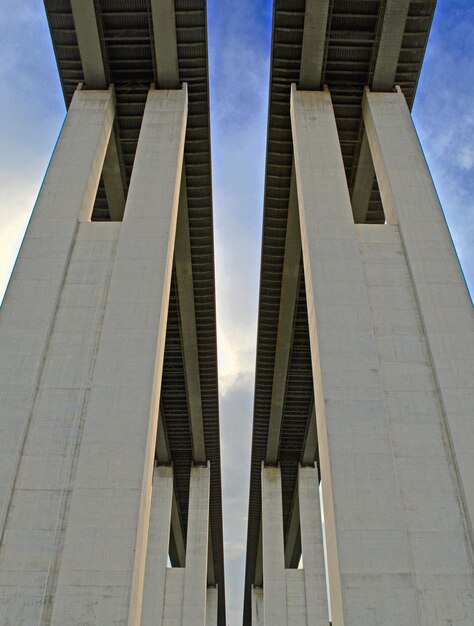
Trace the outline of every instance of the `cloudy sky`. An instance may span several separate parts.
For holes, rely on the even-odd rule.
[[[240,626],[243,586],[257,311],[271,25],[271,0],[208,0],[211,89],[211,105],[218,319],[227,603],[229,626]],[[0,39],[2,46],[0,57],[0,300],[6,286],[15,258],[65,112],[47,25],[41,0],[0,0]],[[439,0],[414,109],[414,118],[470,289],[474,293],[474,7],[471,0]]]

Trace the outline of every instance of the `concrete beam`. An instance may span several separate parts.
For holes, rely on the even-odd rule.
[[[173,484],[173,469],[168,466],[154,467],[151,500],[151,505],[148,538],[141,621],[141,626],[152,626],[156,624],[161,624],[161,618],[165,596],[166,571],[168,558],[172,501],[174,491]]]
[[[185,86],[182,91],[149,90],[127,201],[127,213],[121,225],[90,389],[86,420],[78,453],[75,481],[58,579],[52,622],[66,624],[78,605],[96,607],[102,623],[140,624],[147,542],[165,340],[187,116],[187,92]],[[70,587],[72,577],[81,588],[81,597],[71,602]],[[87,534],[83,531],[84,510],[89,510]],[[144,194],[155,201],[143,202]],[[113,603],[106,600],[107,595],[114,598]]]
[[[458,492],[467,541],[473,564],[474,560],[474,464],[472,450],[474,431],[472,408],[474,404],[473,376],[474,370],[474,318],[472,304],[447,224],[403,93],[398,86],[395,93],[383,94],[372,93],[366,88],[363,104],[363,116],[380,186],[381,197],[389,224],[397,224],[428,349],[437,392],[442,408],[442,423],[450,464],[455,471],[450,474]]]
[[[410,0],[387,0],[372,81],[372,91],[389,91],[393,88],[405,27]],[[364,223],[366,219],[375,173],[366,134],[364,129],[357,170],[351,199],[355,223]]]
[[[209,525],[209,502],[210,480],[210,469],[208,464],[207,466],[195,466],[191,468],[187,538],[187,546],[184,588],[183,611],[183,626],[206,626],[207,573]]]
[[[183,171],[181,186],[174,257],[178,295],[181,326],[181,335],[188,401],[193,450],[193,459],[196,464],[203,464],[207,461],[205,448],[201,396],[200,374],[195,312],[191,249],[185,175]]]
[[[300,277],[301,241],[294,167],[293,167],[290,185],[290,189],[284,261],[282,280],[280,306],[276,347],[272,393],[267,443],[266,462],[274,465],[278,459],[279,446],[290,354],[294,327],[294,317]]]
[[[86,88],[102,89],[107,87],[107,83],[104,62],[101,47],[96,15],[93,0],[71,0],[71,4]],[[113,131],[110,138],[102,173],[110,213],[112,221],[120,221],[123,217],[125,205],[125,196],[120,163],[118,145]]]
[[[409,540],[399,484],[396,479],[396,461],[390,442],[390,430],[367,285],[360,257],[359,245],[354,225],[336,122],[329,92],[298,92],[292,85],[291,118],[299,205],[311,351],[325,519],[328,572],[333,624],[369,624],[376,610],[388,624],[419,624],[409,549]],[[364,445],[369,440],[374,442],[368,448]],[[363,490],[363,504],[359,497]]]
[[[185,567],[185,557],[186,551],[181,519],[175,491],[173,488],[171,519],[171,532],[173,536],[176,548],[178,561],[172,565],[175,567]],[[172,460],[166,433],[166,428],[163,414],[160,409],[158,423],[156,449],[156,459],[158,464],[163,465],[169,465]]]
[[[157,68],[158,84],[160,88],[178,88],[180,84],[177,50],[176,28],[175,17],[174,0],[151,0],[152,17],[154,36],[155,55]]]
[[[173,494],[172,508],[171,515],[171,532],[172,532],[176,548],[178,560],[176,564],[172,564],[177,567],[184,567],[186,560],[186,548],[179,509],[176,496],[176,492],[174,489]]]
[[[388,91],[393,88],[407,17],[410,0],[387,0],[383,20],[380,41],[377,54],[372,82],[372,89],[375,91]]]
[[[105,72],[94,4],[93,0],[71,0],[71,6],[80,54],[85,82],[88,88],[102,89],[106,87],[106,77]]]
[[[263,578],[264,591],[263,595],[264,613],[264,623],[273,626],[287,626],[288,620],[285,567],[284,558],[282,502],[281,473],[278,467],[262,467],[261,477],[262,483],[262,533],[263,555],[263,567],[264,571]]]
[[[299,88],[305,90],[320,89],[321,85],[325,46],[329,5],[329,0],[306,0],[306,1],[300,71]]]
[[[316,626],[325,626],[329,620],[323,540],[319,486],[319,477],[317,468],[314,466],[300,467],[298,471],[298,493],[300,517],[301,538],[305,586],[307,623]]]
[[[285,545],[285,568],[291,568],[297,567],[301,555],[299,538],[300,536],[300,518],[299,505],[298,486],[297,484],[293,506],[290,516],[290,522]],[[314,404],[309,421],[308,428],[301,460],[302,466],[313,466],[317,458],[317,442],[316,419]]]

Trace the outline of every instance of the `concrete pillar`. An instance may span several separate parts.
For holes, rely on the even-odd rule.
[[[430,518],[431,544],[418,533],[413,535],[416,567],[420,576],[418,586],[433,598],[438,597],[442,574],[449,574],[451,586],[442,590],[445,608],[427,619],[431,623],[444,623],[438,615],[453,619],[462,598],[471,593],[473,587],[474,541],[473,531],[474,515],[474,422],[473,418],[474,396],[474,312],[447,226],[402,90],[393,93],[365,93],[363,105],[363,115],[387,221],[397,226],[397,232],[403,252],[427,350],[427,357],[437,399],[441,407],[440,415],[447,463],[446,469],[451,468],[451,495],[448,506],[446,496],[441,499],[435,516]],[[460,507],[465,529],[454,523],[453,515]],[[429,470],[439,474],[439,462]],[[423,553],[424,563],[416,558]],[[449,559],[445,548],[450,544]],[[466,542],[471,556],[466,555]],[[445,484],[438,479],[437,485]],[[425,498],[429,497],[425,488]]]
[[[472,594],[474,583],[459,498],[452,470],[451,452],[444,433],[443,413],[415,294],[399,231],[397,225],[376,225],[360,224],[356,226],[361,258],[370,301],[372,318],[390,428],[390,436],[394,452],[396,473],[403,504],[404,518],[408,534],[410,558],[415,584],[418,611],[421,623],[440,626],[470,618],[466,608],[473,604]]]
[[[209,515],[210,467],[209,466],[196,466],[191,468],[186,549],[186,561],[184,585],[183,616],[183,626],[206,626],[207,571],[208,549]]]
[[[152,488],[150,517],[143,598],[141,626],[162,626],[163,612],[165,593],[166,571],[168,560],[171,518],[171,511],[173,496],[173,469],[167,465],[154,468]]]
[[[169,295],[187,113],[187,94],[185,88],[175,91],[149,90],[124,215],[120,231],[91,385],[68,522],[51,624],[64,626],[80,623],[84,625],[140,624],[151,499],[151,488]]]
[[[286,584],[284,552],[281,479],[281,473],[278,467],[262,467],[261,479],[262,483],[262,533],[263,555],[263,585],[264,621],[265,625],[280,626],[287,626],[288,620],[286,594]]]
[[[291,113],[312,361],[317,425],[325,516],[329,582],[334,626],[386,625],[413,626],[419,623],[407,536],[395,466],[368,298],[331,99],[329,92],[297,92],[293,86],[291,98]]]
[[[183,622],[183,604],[184,590],[185,568],[167,568],[166,573],[165,600],[163,610],[163,626],[182,626]]]
[[[117,226],[112,232],[94,228],[97,224],[79,224],[78,220],[91,213],[114,117],[113,91],[77,91],[74,95],[28,227],[0,313],[0,594],[4,599],[0,604],[0,623],[39,624],[47,617],[51,593],[54,589],[58,556],[61,552],[64,519],[68,509],[69,495],[75,467],[75,450],[80,437],[84,406],[97,340],[96,326],[103,314],[102,290],[107,290],[118,233]],[[74,321],[76,332],[70,333],[64,319],[70,314]],[[91,323],[85,327],[81,325],[87,316]],[[88,282],[84,281],[87,262]]]
[[[259,587],[252,586],[252,622],[252,626],[264,626],[264,612],[263,593],[263,589]]]
[[[298,473],[298,490],[300,517],[300,528],[305,585],[307,624],[313,626],[327,626],[329,620],[324,555],[319,488],[319,479],[317,467],[299,467]]]
[[[209,587],[207,590],[206,618],[206,626],[217,626],[218,612],[218,590],[217,586],[215,587]]]

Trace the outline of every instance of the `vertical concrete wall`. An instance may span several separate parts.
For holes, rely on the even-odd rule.
[[[283,537],[283,527],[281,477],[280,469],[276,467],[262,467],[261,477],[262,483],[262,543],[263,547],[264,621],[265,625],[284,626],[288,625],[286,584]]]
[[[474,579],[455,475],[452,471],[451,449],[445,435],[443,413],[426,339],[406,259],[397,226],[357,225],[357,231],[361,256],[369,297],[373,325],[389,420],[391,440],[395,457],[396,475],[402,497],[404,517],[408,533],[410,558],[412,564],[420,622],[427,625],[442,626],[451,623],[459,623],[466,626],[474,619]]]
[[[319,479],[317,467],[300,467],[298,471],[298,491],[300,518],[300,528],[304,575],[306,611],[309,626],[327,626],[329,614],[328,610],[327,591],[325,567],[319,489]]]
[[[191,469],[186,550],[186,559],[183,607],[183,626],[206,626],[207,573],[208,549],[209,518],[210,468],[209,466],[196,466]]]
[[[141,626],[163,626],[163,611],[170,536],[171,514],[173,495],[173,471],[171,467],[165,466],[159,466],[154,469],[152,486],[150,520],[149,525],[142,612],[141,621]]]
[[[305,581],[305,573],[303,569],[285,569],[286,592],[287,616],[287,625],[296,626],[305,626],[316,623],[311,621],[307,615],[306,606]],[[328,620],[327,618],[323,625],[327,626]],[[266,625],[272,623],[265,621]]]
[[[262,532],[263,554],[263,588],[252,587],[252,626],[280,624],[284,626],[326,626],[329,622],[319,496],[319,483],[317,470],[313,467],[299,468],[298,481],[298,491],[303,563],[303,569],[285,569],[283,545],[283,523],[281,493],[281,475],[279,467],[262,467]]]
[[[209,626],[217,624],[217,588],[207,588],[210,471],[208,466],[191,468],[186,567],[181,570],[167,570],[173,487],[172,468],[154,466],[159,400],[187,116],[187,89],[150,91],[147,98],[123,223],[93,223],[89,222],[114,118],[113,90],[76,92],[38,199],[0,315],[0,623],[18,626],[87,626],[173,624],[181,626]]]
[[[468,531],[472,558],[474,558],[474,421],[473,417],[474,395],[474,312],[439,201],[402,92],[386,94],[365,94],[363,108],[364,119],[383,203],[389,221],[398,225],[417,302],[443,411],[444,422],[464,511],[465,521]]]
[[[323,492],[325,507],[329,578],[333,625],[444,625],[451,623],[470,624],[474,614],[474,585],[469,508],[472,457],[463,453],[474,432],[464,401],[472,390],[462,366],[470,373],[472,310],[437,199],[402,94],[367,94],[364,107],[366,126],[388,221],[392,224],[376,226],[354,225],[329,93],[292,92],[292,122],[311,343]],[[459,396],[458,410],[444,400],[445,393],[451,400]],[[455,349],[465,333],[466,348]],[[452,308],[456,325],[448,319]],[[443,378],[450,369],[451,379]]]
[[[378,626],[382,623],[410,626],[420,623],[416,603],[414,582],[400,491],[396,478],[395,462],[369,303],[331,100],[329,92],[297,92],[293,89],[291,101],[291,113],[312,359],[315,399],[326,529],[329,580],[334,626]]]
[[[207,589],[206,610],[206,626],[217,626],[218,614],[218,591],[217,587],[210,587]]]
[[[149,91],[124,215],[117,247],[93,376],[79,457],[51,623],[63,626],[70,624],[136,624],[140,622],[151,497],[151,486],[170,283],[187,111],[187,93],[183,91]]]
[[[52,598],[55,591],[77,462],[78,453],[106,298],[120,225],[78,224],[78,220],[91,213],[114,116],[113,91],[79,91],[75,94],[38,198],[0,313],[0,597],[0,623],[26,626],[49,624]]]

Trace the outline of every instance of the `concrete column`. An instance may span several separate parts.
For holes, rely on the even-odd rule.
[[[78,229],[78,219],[91,212],[114,117],[113,91],[78,91],[74,96],[36,203],[0,313],[0,594],[4,600],[0,605],[0,623],[39,624],[53,586],[74,463],[74,451],[80,432],[84,400],[95,352],[96,335],[94,326],[79,328],[85,303],[92,319],[99,320],[103,309],[99,293],[107,289],[117,234]],[[101,265],[95,263],[86,290],[83,279],[84,255],[95,257],[90,248],[96,244],[100,247]],[[75,333],[71,334],[63,325],[66,309],[76,321]]]
[[[263,588],[259,587],[252,586],[252,626],[264,626],[264,615],[263,592]]]
[[[206,626],[217,626],[218,612],[218,587],[209,587],[207,590],[206,618]]]
[[[184,587],[183,614],[183,626],[206,626],[207,571],[208,549],[209,517],[210,467],[196,466],[191,468],[186,551],[186,561]]]
[[[364,120],[366,127],[387,220],[398,225],[429,350],[444,415],[444,420],[467,524],[472,551],[474,547],[474,423],[473,418],[474,396],[474,312],[448,228],[403,94],[398,88],[396,93],[387,94],[366,92],[363,105]]]
[[[334,626],[386,625],[413,626],[419,623],[403,508],[398,484],[367,292],[330,94],[326,92],[297,92],[293,86],[291,98],[291,113],[312,361],[317,425],[325,516],[329,582]]]
[[[360,251],[371,307],[371,316],[374,329],[397,474],[409,542],[410,558],[414,576],[418,611],[421,623],[433,626],[442,626],[469,618],[465,607],[473,606],[474,581],[460,504],[452,469],[451,453],[444,434],[443,413],[407,262],[397,225],[356,225]]]
[[[282,504],[281,475],[279,467],[262,467],[262,533],[263,555],[263,582],[264,624],[275,626],[287,626],[288,622],[286,594],[286,582],[284,552]]]
[[[140,623],[151,500],[151,488],[170,285],[187,113],[187,94],[185,88],[179,91],[150,90],[147,99],[123,221],[121,226],[90,392],[53,612],[52,624],[64,626],[72,624],[95,625],[127,624],[135,626]]]
[[[438,541],[432,536],[433,545],[426,551],[425,570],[430,570],[433,575],[449,571],[450,576],[469,572],[471,576],[474,564],[474,457],[472,452],[474,444],[474,423],[473,418],[474,396],[474,314],[471,302],[436,192],[403,94],[399,88],[395,93],[365,93],[363,105],[364,121],[371,150],[387,221],[397,226],[421,323],[437,395],[442,409],[441,418],[448,464],[451,469],[451,480],[464,520],[464,531],[453,526],[438,529]],[[451,546],[449,560],[442,548],[449,542]],[[471,557],[466,560],[464,545],[467,540]],[[438,520],[446,526],[447,516],[445,512]],[[425,580],[418,586],[427,587],[434,585]],[[455,587],[465,587],[466,583],[458,580]],[[455,607],[455,601],[451,597],[449,607]],[[454,543],[462,549],[453,550]],[[472,577],[469,586],[472,590]]]
[[[298,476],[298,491],[300,515],[300,527],[305,584],[306,600],[306,609],[308,625],[315,626],[327,626],[329,618],[327,596],[323,541],[321,518],[321,512],[319,492],[319,479],[317,467],[299,467]]]
[[[152,490],[152,494],[146,563],[141,626],[162,626],[165,593],[166,571],[168,559],[171,518],[171,511],[173,495],[173,469],[165,465],[154,468]]]

